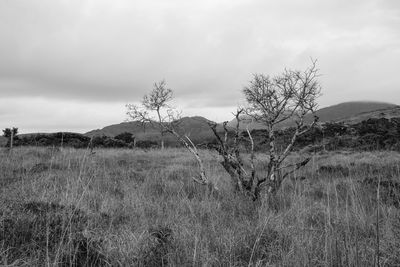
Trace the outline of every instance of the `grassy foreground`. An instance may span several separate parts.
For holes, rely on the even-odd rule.
[[[400,266],[400,154],[392,152],[356,153],[337,152],[316,154],[306,168],[286,181],[276,198],[255,202],[232,192],[228,177],[220,165],[218,155],[209,151],[201,151],[210,178],[217,184],[219,191],[209,194],[204,187],[195,183],[191,178],[196,175],[197,165],[190,153],[179,149],[156,150],[147,152],[139,150],[99,150],[92,156],[85,150],[66,149],[58,150],[42,148],[16,148],[10,153],[4,150],[0,151],[0,265],[13,266],[262,266],[378,266]],[[261,160],[263,155],[256,155]]]

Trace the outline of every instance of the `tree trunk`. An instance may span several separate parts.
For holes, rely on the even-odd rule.
[[[273,194],[274,194],[279,190],[282,178],[281,175],[281,171],[277,170],[277,166],[274,166],[272,171],[271,172],[269,180],[269,184],[268,193]]]
[[[239,176],[228,161],[225,160],[220,163],[224,168],[231,178],[231,182],[235,192],[239,192],[243,191],[243,187]]]
[[[274,189],[276,181],[276,175],[277,175],[276,171],[278,166],[277,165],[277,157],[275,149],[275,137],[274,133],[273,128],[271,125],[268,130],[269,132],[269,149],[270,151],[269,156],[270,160],[268,164],[268,179],[267,183],[269,184],[268,192],[270,192]]]
[[[10,143],[10,149],[12,149],[13,148],[14,134],[13,128],[11,128]]]

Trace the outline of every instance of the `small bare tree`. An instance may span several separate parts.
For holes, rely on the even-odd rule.
[[[199,169],[199,173],[198,177],[192,177],[195,181],[203,185],[207,185],[210,190],[216,190],[216,188],[207,177],[202,159],[196,146],[185,132],[184,134],[179,128],[179,125],[181,117],[181,112],[180,112],[167,103],[173,99],[173,91],[166,87],[166,83],[165,80],[154,84],[154,89],[149,94],[144,96],[141,105],[127,104],[127,116],[133,121],[141,122],[143,125],[148,124],[155,126],[160,130],[161,138],[161,147],[164,148],[164,135],[167,133],[171,134],[187,149],[195,156]]]
[[[304,71],[285,70],[280,76],[272,77],[261,74],[255,74],[249,85],[243,91],[248,104],[247,108],[241,108],[235,113],[236,121],[236,126],[234,130],[233,142],[229,143],[227,123],[224,123],[224,137],[220,136],[216,128],[216,124],[212,124],[211,128],[219,143],[218,151],[223,158],[222,165],[230,175],[237,190],[249,193],[254,199],[258,199],[261,187],[266,186],[268,193],[275,194],[285,178],[296,170],[307,164],[310,158],[305,159],[295,164],[284,164],[285,160],[291,151],[298,137],[304,134],[314,127],[317,121],[317,117],[310,123],[305,123],[305,116],[315,111],[317,107],[316,101],[320,94],[320,86],[317,80],[319,71],[316,67],[316,61],[312,61],[312,65]],[[240,122],[242,114],[246,114],[256,121],[264,124],[268,132],[268,148],[267,157],[268,163],[266,173],[258,173],[255,165],[254,142],[249,129],[247,127],[247,135],[251,144],[250,167],[246,168],[239,148]],[[278,124],[290,120],[296,126],[290,141],[283,150],[277,150],[275,132]]]
[[[161,149],[164,149],[164,142],[165,128],[164,126],[166,117],[163,117],[162,110],[170,110],[169,102],[173,99],[173,91],[169,88],[167,88],[165,80],[162,81],[154,83],[154,88],[149,94],[144,96],[142,102],[142,107],[137,106],[129,104],[127,106],[129,111],[127,115],[134,115],[134,119],[138,119],[142,122],[147,122],[146,118],[147,119],[151,119],[151,122],[157,121],[157,126],[160,132],[161,138]],[[155,113],[155,117],[150,116],[150,113]]]

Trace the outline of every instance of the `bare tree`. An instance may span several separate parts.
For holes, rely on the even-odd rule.
[[[183,146],[193,154],[198,164],[199,169],[199,173],[198,177],[193,177],[194,180],[200,184],[207,185],[209,189],[216,190],[216,188],[207,177],[202,159],[196,146],[185,132],[184,134],[179,128],[179,125],[181,117],[181,112],[180,112],[167,103],[173,99],[173,91],[166,87],[166,83],[165,80],[154,84],[154,89],[149,94],[144,96],[141,105],[127,104],[127,114],[131,120],[141,122],[143,125],[150,124],[156,127],[160,130],[161,138],[161,147],[164,148],[164,135],[168,133],[172,134]]]
[[[157,126],[160,132],[161,138],[161,149],[164,149],[164,140],[165,128],[162,126],[167,122],[166,119],[170,118],[161,112],[165,109],[166,111],[171,110],[169,103],[173,98],[173,91],[169,88],[167,88],[165,80],[154,83],[154,88],[149,94],[144,96],[142,101],[141,106],[137,106],[130,104],[127,105],[128,110],[128,114],[132,119],[137,120],[143,123],[148,122],[157,122]]]
[[[236,125],[234,130],[233,142],[229,143],[227,124],[224,122],[224,137],[220,136],[216,129],[216,124],[210,125],[219,143],[218,151],[223,158],[222,165],[230,175],[237,190],[249,193],[254,199],[258,199],[261,188],[266,186],[268,193],[275,194],[285,178],[296,170],[307,164],[310,158],[306,158],[298,163],[285,165],[284,162],[291,151],[297,139],[314,127],[317,121],[317,117],[310,123],[305,123],[305,116],[315,111],[317,107],[316,101],[320,94],[321,89],[317,80],[319,71],[316,67],[316,61],[312,61],[312,65],[304,71],[285,70],[280,76],[272,77],[261,74],[255,74],[249,85],[243,90],[248,106],[240,109],[235,113]],[[255,165],[254,142],[248,127],[246,131],[251,144],[250,167],[246,168],[239,148],[240,122],[242,114],[246,114],[256,121],[265,125],[268,132],[268,148],[267,157],[268,163],[266,173],[258,173]],[[290,141],[283,150],[277,150],[275,132],[278,124],[289,120],[296,126]]]

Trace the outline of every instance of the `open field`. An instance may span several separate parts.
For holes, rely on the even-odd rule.
[[[4,150],[0,151],[0,264],[14,266],[74,265],[81,266],[298,266],[377,266],[400,266],[400,154],[392,152],[333,152],[316,154],[305,168],[286,181],[277,198],[255,202],[232,192],[228,176],[218,162],[218,155],[210,151],[201,151],[209,177],[215,182],[220,191],[209,194],[204,187],[194,182],[191,177],[196,175],[197,165],[191,154],[181,149],[151,150],[147,152],[139,150],[98,150],[91,156],[87,150],[20,147],[9,153]]]

